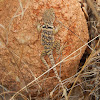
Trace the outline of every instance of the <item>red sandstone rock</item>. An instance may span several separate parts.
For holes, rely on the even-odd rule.
[[[8,49],[6,47],[1,39],[0,40],[0,82],[4,82],[2,83],[7,86],[11,91],[12,89],[17,90],[21,88],[19,84],[23,79],[22,75],[24,76],[26,84],[30,82],[35,79],[30,71],[31,70],[32,71],[35,77],[37,77],[47,70],[46,66],[41,62],[40,57],[42,50],[43,52],[43,47],[41,44],[41,36],[37,31],[36,27],[37,23],[37,20],[42,20],[42,15],[45,10],[52,7],[54,9],[56,17],[56,18],[54,23],[55,27],[60,24],[57,21],[63,22],[62,23],[62,25],[59,31],[55,36],[55,40],[60,40],[61,44],[61,46],[65,44],[66,42],[67,46],[63,49],[62,54],[62,59],[69,55],[73,52],[85,44],[81,41],[82,40],[87,43],[89,37],[88,35],[88,31],[86,21],[84,15],[82,11],[79,3],[75,0],[38,0],[40,1],[35,0],[28,2],[24,2],[26,1],[22,0],[23,8],[26,9],[23,16],[22,15],[15,17],[14,16],[19,6],[18,0],[10,0],[6,1],[2,1],[0,5],[0,24],[4,25],[8,32],[8,47],[12,53],[10,53]],[[77,72],[78,65],[86,47],[85,47],[81,49],[81,50],[77,52],[69,58],[67,59],[70,59],[66,61],[61,64],[61,76],[62,80],[67,78],[73,75]],[[56,81],[59,82],[54,78],[48,78],[45,82],[45,87],[42,86],[44,85],[41,85],[43,81],[40,84],[42,88],[46,88],[51,91],[56,85]],[[1,28],[0,29],[1,31],[0,35],[2,35],[6,43],[6,38],[7,34],[3,33],[6,32]],[[55,76],[53,71],[51,71],[49,76]],[[17,15],[21,14],[22,10],[20,8],[17,14]],[[45,58],[50,65],[50,63],[49,58],[46,56]],[[57,55],[58,54],[54,54],[54,57],[56,61]],[[58,73],[60,71],[59,66],[57,66]],[[64,25],[69,28],[70,30],[67,29],[63,26]],[[20,81],[17,80],[16,77],[19,77]],[[56,63],[60,61],[60,59],[59,58],[56,62]],[[46,77],[44,75],[40,80]],[[80,39],[76,36],[80,36],[81,40]],[[75,34],[71,33],[72,30]],[[10,31],[8,31],[8,30],[10,26]],[[38,86],[36,86],[36,89],[38,89]],[[20,72],[19,69],[21,70],[22,74]],[[9,27],[9,25],[10,21],[11,23]],[[14,86],[18,87],[20,88],[14,88],[16,87]],[[11,17],[12,18],[14,19],[12,21]],[[79,55],[75,57],[74,56],[76,55]],[[75,58],[70,58],[73,57]],[[21,57],[21,62],[20,60]]]

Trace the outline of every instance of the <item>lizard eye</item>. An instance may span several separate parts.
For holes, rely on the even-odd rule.
[[[46,28],[46,24],[45,26],[44,24],[42,28]]]
[[[53,29],[53,26],[51,25],[47,25],[48,29]]]
[[[49,26],[48,27],[49,29],[53,29],[53,27]]]
[[[51,29],[53,29],[53,26],[45,25],[43,25],[42,28]]]

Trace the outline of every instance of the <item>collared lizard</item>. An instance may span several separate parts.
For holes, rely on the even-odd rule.
[[[58,31],[59,27],[55,28],[53,25],[55,18],[55,14],[53,8],[49,8],[51,9],[47,9],[44,13],[42,18],[44,25],[38,25],[37,28],[39,32],[42,31],[41,34],[41,42],[44,47],[44,50],[41,55],[41,59],[42,61],[45,65],[46,66],[47,66],[49,70],[49,66],[44,58],[45,55],[48,55],[49,58],[52,66],[56,65],[55,64],[53,54],[53,49],[56,48],[56,52],[58,52],[60,48],[60,43],[59,42],[54,40],[54,33],[55,35]],[[67,95],[66,97],[65,89],[62,82],[60,77],[59,76],[57,71],[55,67],[54,66],[53,70],[57,78],[58,79],[61,86],[63,90],[63,95],[65,96],[66,100],[67,100]]]

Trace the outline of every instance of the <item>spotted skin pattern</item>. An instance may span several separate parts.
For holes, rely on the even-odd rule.
[[[54,33],[55,35],[58,31],[59,27],[56,28],[55,29],[53,25],[55,18],[54,10],[51,8],[49,9],[48,9],[44,12],[42,20],[43,20],[44,25],[40,26],[42,25],[38,25],[37,28],[40,33],[41,30],[41,42],[44,47],[44,49],[41,55],[41,59],[45,66],[49,69],[49,66],[44,58],[47,54],[49,58],[52,66],[52,68],[55,64],[53,55],[53,51],[55,48],[57,53],[60,49],[60,42],[54,40]],[[57,78],[58,79],[61,86],[63,90],[64,91],[65,91],[65,89],[62,83],[61,78],[60,78],[56,69],[56,68],[57,67],[53,68],[55,74]],[[64,92],[62,93],[65,95]]]

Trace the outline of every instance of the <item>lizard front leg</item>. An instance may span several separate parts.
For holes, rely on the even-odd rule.
[[[61,26],[57,26],[57,27],[53,29],[53,34],[59,33],[58,32]]]
[[[38,22],[37,26],[37,30],[40,34],[41,29],[42,31],[42,27]]]

